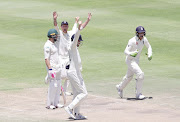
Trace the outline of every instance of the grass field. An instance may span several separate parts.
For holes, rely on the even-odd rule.
[[[82,21],[86,21],[88,11],[92,13],[92,19],[87,27],[81,33],[84,41],[83,46],[79,48],[83,65],[83,76],[88,90],[90,94],[116,98],[118,97],[115,85],[121,81],[126,72],[127,68],[125,61],[125,55],[123,53],[129,39],[133,37],[135,33],[135,28],[140,25],[144,26],[147,32],[147,37],[153,49],[153,60],[149,62],[144,54],[148,51],[144,46],[140,61],[140,65],[145,74],[143,93],[148,96],[152,96],[155,98],[160,97],[165,98],[158,101],[152,101],[156,104],[165,102],[167,106],[178,109],[180,109],[180,48],[179,32],[180,34],[180,0],[174,0],[112,0],[68,0],[66,1],[60,0],[5,0],[7,1],[0,0],[0,54],[0,92],[20,92],[29,88],[48,88],[44,83],[44,78],[46,74],[43,52],[43,46],[47,39],[46,35],[48,30],[53,27],[52,11],[57,11],[59,15],[58,20],[59,26],[61,21],[66,20],[69,22],[71,30],[75,16],[80,16]],[[134,97],[135,81],[134,79],[125,90],[125,97]]]

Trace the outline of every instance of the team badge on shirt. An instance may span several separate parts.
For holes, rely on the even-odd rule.
[[[136,42],[136,45],[138,45],[138,42]]]

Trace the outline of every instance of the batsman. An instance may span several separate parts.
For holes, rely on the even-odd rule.
[[[123,78],[122,82],[120,84],[116,85],[116,87],[118,91],[119,96],[122,98],[123,96],[123,90],[127,85],[133,78],[134,74],[136,75],[136,99],[142,100],[146,98],[145,97],[142,93],[142,88],[144,77],[144,73],[141,69],[139,65],[139,60],[142,50],[144,46],[144,45],[148,48],[148,52],[147,54],[149,62],[152,58],[152,49],[150,44],[145,36],[146,35],[146,31],[144,27],[140,26],[139,25],[136,29],[136,36],[135,36],[129,40],[128,44],[124,52],[126,56],[126,63],[128,67],[127,73],[126,74]]]
[[[62,106],[59,104],[60,90],[61,86],[60,75],[60,62],[58,58],[58,49],[56,44],[58,32],[54,29],[50,29],[47,35],[49,39],[47,41],[44,46],[44,54],[46,67],[48,75],[49,79],[50,77],[49,84],[48,94],[47,105],[46,109],[54,109]],[[48,83],[47,81],[46,83]]]

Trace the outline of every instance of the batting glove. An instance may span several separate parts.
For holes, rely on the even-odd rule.
[[[151,59],[152,61],[152,56],[148,57],[149,62]]]
[[[152,55],[148,57],[149,62],[151,60],[152,60]],[[148,53],[145,53],[145,55],[148,55]]]
[[[55,78],[56,77],[56,73],[51,69],[49,69],[48,73],[51,78]]]

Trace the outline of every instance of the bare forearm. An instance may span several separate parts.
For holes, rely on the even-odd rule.
[[[48,69],[51,69],[50,62],[48,59],[45,59],[46,67],[47,65]]]
[[[85,28],[89,22],[91,20],[87,19],[82,25],[83,28]]]
[[[54,26],[57,26],[57,19],[54,19]]]

